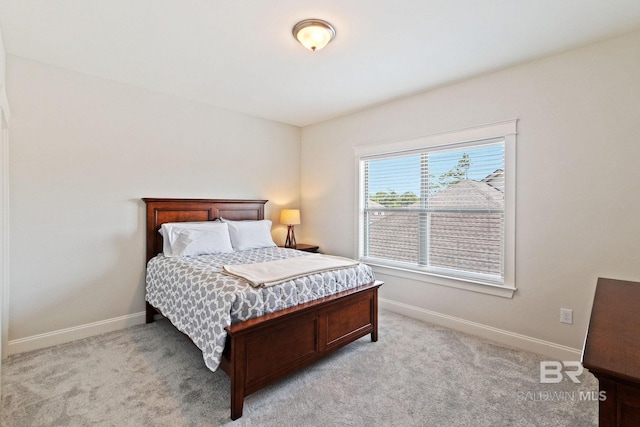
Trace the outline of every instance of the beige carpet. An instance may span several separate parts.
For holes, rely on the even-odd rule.
[[[244,416],[233,423],[229,418],[229,379],[222,371],[212,372],[206,369],[198,349],[164,320],[47,349],[11,356],[2,366],[2,397],[0,425],[7,427],[48,426],[333,426],[597,426],[597,400],[585,400],[585,395],[598,391],[596,379],[589,372],[582,375],[580,385],[566,379],[558,384],[540,384],[538,363],[546,358],[530,353],[509,349],[457,332],[427,324],[386,311],[381,311],[379,341],[373,344],[367,336],[305,370],[248,397],[245,401]]]

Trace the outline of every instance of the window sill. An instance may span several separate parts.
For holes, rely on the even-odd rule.
[[[361,261],[370,265],[375,273],[409,279],[431,284],[450,287],[465,290],[507,298],[512,298],[517,288],[507,286],[488,283],[465,279],[454,278],[442,276],[431,273],[417,271],[399,267],[380,264],[364,259]]]

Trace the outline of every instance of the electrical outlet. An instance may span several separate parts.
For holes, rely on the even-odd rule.
[[[573,311],[570,309],[565,308],[561,308],[560,313],[560,322],[562,323],[569,324],[573,324]]]

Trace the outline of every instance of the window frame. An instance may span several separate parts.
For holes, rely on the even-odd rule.
[[[372,266],[376,273],[404,278],[504,297],[511,298],[516,290],[515,279],[515,224],[516,202],[516,147],[517,119],[448,132],[356,146],[354,148],[355,155],[356,177],[355,223],[356,229],[355,238],[356,258]],[[504,210],[504,280],[502,284],[478,279],[439,274],[434,271],[426,271],[417,265],[414,267],[407,263],[363,257],[363,236],[365,228],[364,219],[364,175],[363,160],[374,157],[396,154],[424,149],[436,149],[482,141],[495,138],[504,138],[504,146],[505,201]]]

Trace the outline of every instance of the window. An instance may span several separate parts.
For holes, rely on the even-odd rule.
[[[508,179],[510,174],[514,174],[515,158],[513,150],[516,121],[469,130],[397,142],[375,147],[359,147],[358,160],[360,173],[359,188],[359,255],[362,260],[371,264],[396,268],[448,279],[514,289],[513,280],[513,224],[514,218],[513,187],[514,179]]]

